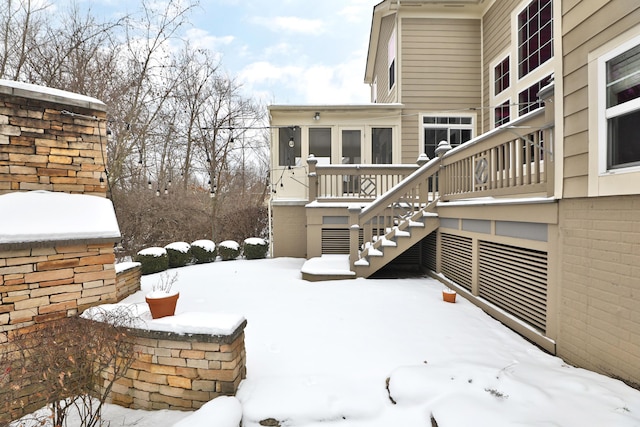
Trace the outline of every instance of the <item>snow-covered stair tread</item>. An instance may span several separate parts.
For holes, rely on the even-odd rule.
[[[354,265],[357,266],[366,266],[368,267],[370,265],[368,261],[366,259],[362,258],[361,258],[356,261],[355,261]]]

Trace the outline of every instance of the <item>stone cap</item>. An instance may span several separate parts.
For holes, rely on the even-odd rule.
[[[106,105],[101,101],[95,98],[58,89],[26,83],[18,82],[4,79],[0,79],[0,94],[5,94],[14,96],[42,101],[48,101],[54,103],[71,106],[75,106],[97,111],[106,112]]]

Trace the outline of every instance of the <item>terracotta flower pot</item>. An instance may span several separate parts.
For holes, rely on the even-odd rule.
[[[455,303],[457,293],[452,290],[446,289],[442,291],[443,298],[444,302]]]
[[[180,293],[176,293],[176,294],[158,298],[156,297],[145,297],[146,301],[149,306],[151,313],[153,319],[155,319],[174,315],[177,302]]]

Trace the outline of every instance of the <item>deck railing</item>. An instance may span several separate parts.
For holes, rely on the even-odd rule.
[[[545,122],[545,108],[540,108],[505,126],[500,127],[450,151],[442,156],[439,177],[433,184],[442,200],[495,196],[525,197],[535,195],[553,196],[554,187],[553,127]],[[420,166],[413,165],[319,165],[313,156],[307,160],[309,167],[309,201],[373,201],[398,186]]]
[[[535,194],[549,196],[553,195],[553,161],[552,126],[545,123],[545,109],[539,109],[503,127],[498,128],[454,149],[443,156],[439,187],[440,195],[443,200],[450,200],[475,197],[500,196],[509,196],[520,197]]]
[[[339,199],[343,201],[372,201],[395,186],[417,169],[418,165],[318,165],[315,157],[310,157],[307,161],[309,166],[309,201],[320,200],[332,200]]]

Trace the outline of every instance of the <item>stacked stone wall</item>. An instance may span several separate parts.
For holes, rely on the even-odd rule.
[[[116,273],[116,297],[117,301],[120,301],[136,292],[140,290],[141,278],[141,264],[136,262],[130,262],[126,263],[120,263],[115,265]]]
[[[31,325],[74,315],[86,308],[93,305],[116,301],[116,293],[113,242],[98,244],[80,244],[69,246],[60,246],[19,249],[0,252],[0,333]]]
[[[16,191],[43,190],[106,196],[106,186],[99,181],[101,177],[105,179],[104,149],[106,148],[106,115],[103,104],[94,105],[84,101],[80,102],[72,98],[61,104],[59,99],[45,93],[40,93],[4,87],[0,87],[0,194]]]
[[[113,403],[136,409],[155,410],[159,409],[192,410],[199,408],[207,402],[221,395],[234,395],[242,379],[246,377],[246,357],[244,341],[244,328],[247,322],[243,322],[230,336],[214,336],[202,334],[181,335],[167,332],[132,330],[136,345],[135,350],[135,361],[124,378],[118,380],[113,386],[110,398]]]

